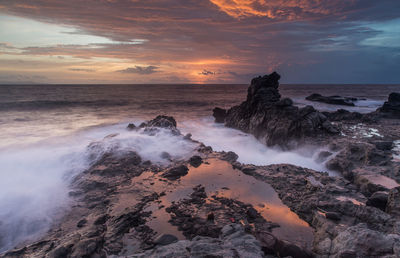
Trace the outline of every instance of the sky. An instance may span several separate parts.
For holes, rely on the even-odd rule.
[[[276,71],[281,74],[283,83],[355,83],[370,84],[400,83],[400,0],[191,0],[0,0],[0,84],[13,83],[60,83],[67,84],[82,83],[86,84],[113,83],[248,83],[253,77]]]

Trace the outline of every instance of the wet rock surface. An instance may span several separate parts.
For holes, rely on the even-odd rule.
[[[326,134],[320,123],[313,132],[327,137],[314,137],[324,146],[315,158],[340,175],[333,177],[326,173],[287,164],[260,166],[239,163],[237,154],[233,152],[215,152],[210,148],[187,137],[182,138],[197,144],[196,153],[190,155],[184,160],[165,155],[165,164],[156,164],[145,160],[133,150],[117,154],[111,149],[106,151],[87,169],[72,180],[70,195],[73,203],[69,210],[51,229],[45,236],[29,244],[22,244],[1,257],[246,257],[400,257],[400,243],[400,165],[396,158],[396,141],[400,136],[396,120],[381,120],[375,125],[349,119],[333,124],[343,135]],[[253,80],[246,105],[268,107],[263,111],[282,116],[276,126],[289,126],[295,120],[302,129],[306,124],[301,116],[294,119],[283,117],[282,108],[313,114],[311,121],[322,114],[307,107],[303,109],[294,108],[291,101],[279,98],[278,85],[279,76],[273,74]],[[170,130],[172,135],[181,135],[172,117],[160,116],[137,127],[131,126],[130,131],[141,130],[150,136],[160,130]],[[301,235],[300,228],[312,234],[310,245],[303,245],[295,235],[305,239],[307,234]],[[94,143],[87,147],[89,152],[101,149],[100,143]],[[306,134],[292,138],[288,130],[283,135],[292,139],[307,139]],[[277,204],[268,198],[275,194],[279,196]],[[230,111],[233,118],[236,111]],[[244,123],[250,121],[238,119]],[[269,186],[273,191],[266,191]]]

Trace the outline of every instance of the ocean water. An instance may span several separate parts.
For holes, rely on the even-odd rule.
[[[125,129],[127,124],[132,122],[136,124],[161,114],[174,116],[178,123],[178,128],[184,133],[192,133],[194,139],[199,140],[219,151],[235,151],[239,156],[239,162],[261,165],[280,163],[288,163],[323,171],[327,171],[325,167],[314,160],[316,149],[310,146],[289,152],[268,148],[256,140],[253,136],[213,123],[212,110],[215,106],[227,108],[240,103],[245,99],[247,92],[247,85],[8,85],[0,85],[0,252],[7,250],[19,243],[33,239],[46,231],[54,220],[66,210],[70,204],[68,196],[68,186],[72,177],[86,168],[106,151],[111,149],[121,152],[135,150],[143,157],[159,163],[166,162],[160,157],[162,152],[166,151],[176,158],[188,158],[194,151],[196,145],[163,131],[152,137],[138,132],[129,132]],[[389,92],[400,91],[400,85],[280,85],[281,96],[292,98],[298,106],[312,105],[321,110],[334,110],[341,108],[365,113],[376,110],[386,100]],[[324,95],[337,95],[361,98],[355,107],[343,107],[306,101],[305,97],[314,92]],[[89,145],[98,147],[90,149]]]

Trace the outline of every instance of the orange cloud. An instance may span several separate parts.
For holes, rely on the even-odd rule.
[[[265,0],[210,0],[211,2],[220,8],[220,10],[235,18],[238,18],[252,16],[266,16],[270,17],[270,15],[272,15],[270,11],[265,11],[257,10],[256,5],[258,4],[262,5],[265,4]]]
[[[250,17],[267,17],[271,19],[289,20],[304,19],[335,14],[339,14],[345,9],[353,5],[357,0],[350,0],[342,3],[337,1],[326,1],[322,0],[318,1],[310,0],[264,0],[210,0],[210,2],[217,6],[222,11],[230,16],[238,19]]]

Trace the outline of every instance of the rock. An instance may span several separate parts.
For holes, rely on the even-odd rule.
[[[201,237],[200,236],[194,237],[191,241],[187,240],[183,240],[164,246],[157,246],[154,248],[143,253],[135,254],[129,257],[153,258],[160,257],[207,257],[211,258],[224,257],[249,257],[260,258],[264,257],[260,244],[252,235],[245,233],[243,227],[237,224],[231,224],[224,227],[219,238]]]
[[[383,257],[387,255],[387,257],[398,257],[400,253],[394,249],[395,245],[399,244],[399,235],[385,234],[369,229],[365,224],[361,223],[354,226],[350,227],[338,234],[336,238],[332,242],[332,246],[331,251],[332,257]]]
[[[387,151],[391,150],[393,147],[393,142],[391,141],[374,141],[376,142],[372,142],[376,147],[376,148],[380,150]]]
[[[160,115],[158,116],[152,120],[148,121],[146,124],[147,127],[154,127],[167,128],[171,129],[172,128],[176,128],[177,124],[175,119],[173,117],[169,116]]]
[[[390,190],[387,203],[386,212],[398,218],[400,218],[400,187],[397,187]]]
[[[136,129],[136,128],[135,124],[131,123],[129,125],[128,123],[127,129],[132,130]]]
[[[346,120],[355,121],[360,120],[364,118],[363,114],[362,114],[358,112],[351,112],[347,110],[343,109],[339,109],[339,110],[332,112],[321,112],[331,121],[341,121]]]
[[[358,100],[357,98],[353,98],[337,96],[323,96],[319,94],[315,93],[314,93],[304,99],[311,101],[322,102],[328,104],[340,105],[351,106],[355,106],[354,102]]]
[[[378,108],[377,111],[381,113],[385,113],[389,114],[394,118],[398,118],[400,115],[400,93],[394,93],[390,93],[390,94],[388,98],[388,101],[385,102],[382,107]]]
[[[337,212],[329,212],[325,213],[326,218],[328,219],[337,221],[341,220],[341,214]]]
[[[246,213],[247,216],[249,220],[253,220],[257,218],[259,215],[257,211],[257,210],[252,207],[248,209]]]
[[[217,107],[216,106],[213,110],[213,117],[215,118],[215,122],[218,123],[224,123],[227,113],[225,112],[228,112],[224,109]]]
[[[252,134],[268,146],[278,145],[285,148],[290,148],[295,147],[296,143],[302,141],[308,137],[313,137],[317,135],[339,134],[339,130],[328,121],[326,116],[316,110],[311,106],[300,108],[293,106],[293,101],[287,98],[281,99],[278,88],[280,76],[275,71],[273,74],[258,77],[253,79],[249,87],[246,100],[239,105],[233,107],[228,110],[225,120],[225,125]]]
[[[190,165],[192,165],[194,167],[199,167],[203,162],[202,158],[200,156],[196,155],[194,156],[192,156],[189,160]]]
[[[239,156],[235,153],[231,151],[228,152],[223,154],[222,159],[232,163],[233,162],[235,162],[238,158]]]
[[[375,207],[380,209],[384,211],[386,210],[386,208],[388,200],[388,194],[387,192],[377,191],[379,192],[374,192],[368,199],[366,203],[366,205]]]
[[[214,214],[215,213],[209,213],[207,216],[207,220],[212,221],[213,221],[215,217]]]
[[[353,169],[365,166],[382,166],[386,164],[391,158],[391,156],[384,152],[378,149],[372,144],[364,142],[357,142],[353,143],[344,142],[338,143],[338,145],[346,144],[344,148],[336,155],[326,163],[326,168],[340,172],[349,180],[353,180],[354,174],[352,171]]]
[[[178,238],[176,236],[169,234],[163,234],[156,237],[156,239],[154,241],[155,244],[158,245],[168,245],[172,243],[174,243],[178,241]]]
[[[160,155],[160,156],[162,159],[171,160],[172,157],[171,156],[168,152],[162,152]]]
[[[174,167],[170,169],[162,174],[162,177],[164,177],[170,180],[175,180],[187,174],[188,174],[188,167],[184,165],[179,165],[181,166]]]
[[[80,228],[85,226],[87,222],[87,220],[85,219],[80,220],[77,224],[77,227]]]

